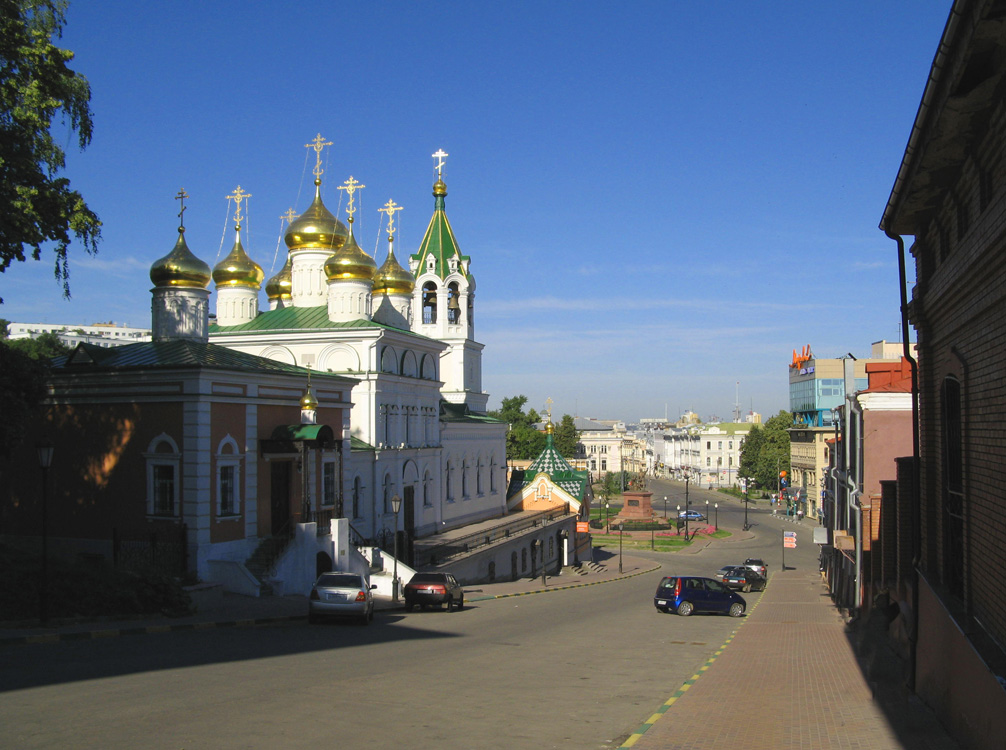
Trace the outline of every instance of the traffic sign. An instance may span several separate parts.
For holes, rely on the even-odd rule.
[[[797,548],[796,540],[788,538],[785,539],[783,544],[784,548]]]
[[[783,531],[783,533],[784,537],[793,538],[794,538],[794,540],[797,535],[798,534],[794,531]]]

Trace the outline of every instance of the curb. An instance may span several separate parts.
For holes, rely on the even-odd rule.
[[[629,574],[620,575],[617,577],[599,581],[576,583],[538,589],[531,591],[517,592],[472,598],[468,599],[473,602],[480,601],[486,601],[521,596],[525,596],[552,592],[599,585],[627,579],[652,572],[661,568],[662,564],[657,564],[648,569]]]

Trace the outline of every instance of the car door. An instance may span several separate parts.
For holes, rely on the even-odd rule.
[[[726,612],[729,608],[733,600],[731,593],[728,587],[714,580],[707,579],[704,581],[706,588],[706,593],[707,611],[722,612]]]
[[[689,601],[693,604],[695,611],[708,611],[709,607],[708,594],[704,580],[700,578],[686,578],[684,590],[682,598]]]

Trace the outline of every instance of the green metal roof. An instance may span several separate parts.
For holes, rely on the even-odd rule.
[[[210,325],[209,330],[210,334],[219,333],[251,333],[314,330],[339,330],[369,328],[401,331],[406,330],[368,320],[358,320],[343,322],[334,322],[329,319],[327,305],[307,307],[288,307],[259,313],[254,319],[246,323],[230,326]]]
[[[252,371],[267,373],[295,374],[305,376],[310,372],[312,378],[351,379],[327,373],[323,373],[242,352],[218,345],[186,340],[144,342],[107,348],[85,343],[80,344],[68,355],[55,358],[53,362],[53,372],[164,368],[201,368]]]
[[[350,450],[352,451],[375,452],[375,447],[355,436],[350,435]]]
[[[467,404],[455,404],[441,400],[440,405],[440,422],[461,422],[491,424],[495,424],[504,423],[502,420],[482,414],[472,413]]]
[[[297,424],[293,425],[282,425],[275,427],[270,439],[276,441],[330,441],[334,439],[333,429],[328,425],[324,424]]]
[[[427,229],[418,252],[410,256],[412,260],[419,261],[417,275],[426,272],[426,257],[432,255],[436,261],[436,273],[442,280],[450,274],[448,260],[456,255],[459,259],[458,273],[466,278],[470,278],[467,267],[470,257],[461,254],[445,211],[445,195],[435,195],[435,210]]]
[[[585,497],[589,476],[588,472],[575,470],[561,455],[555,448],[552,434],[547,434],[545,448],[526,470],[514,470],[511,474],[511,480],[507,492],[508,498],[516,494],[533,481],[534,477],[541,473],[546,473],[553,483],[575,498],[582,501]]]

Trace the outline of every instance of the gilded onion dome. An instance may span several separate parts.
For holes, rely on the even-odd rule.
[[[299,217],[291,222],[283,239],[290,251],[309,248],[320,248],[337,250],[345,244],[349,233],[345,225],[327,210],[320,197],[321,178],[315,178],[316,194],[311,206]]]
[[[149,273],[151,281],[158,287],[185,287],[206,289],[211,279],[211,273],[209,265],[194,256],[188,248],[184,238],[184,227],[180,227],[177,242],[170,253],[153,264]]]
[[[245,287],[260,290],[264,275],[263,269],[248,256],[241,243],[240,236],[240,224],[237,224],[235,242],[232,250],[223,260],[214,267],[212,274],[213,280],[218,287]]]
[[[359,247],[352,232],[352,220],[350,220],[350,229],[344,245],[335,251],[324,264],[324,271],[329,281],[350,280],[358,280],[373,281],[377,269],[376,262]]]
[[[314,410],[318,408],[319,403],[309,384],[305,393],[300,400],[301,409]]]
[[[399,264],[394,254],[392,247],[389,243],[389,250],[387,259],[377,271],[375,275],[375,280],[373,294],[396,294],[411,295],[415,287],[415,276]]]
[[[288,254],[286,262],[279,272],[268,280],[265,288],[268,299],[273,300],[279,299],[288,300],[292,298],[292,260]]]

